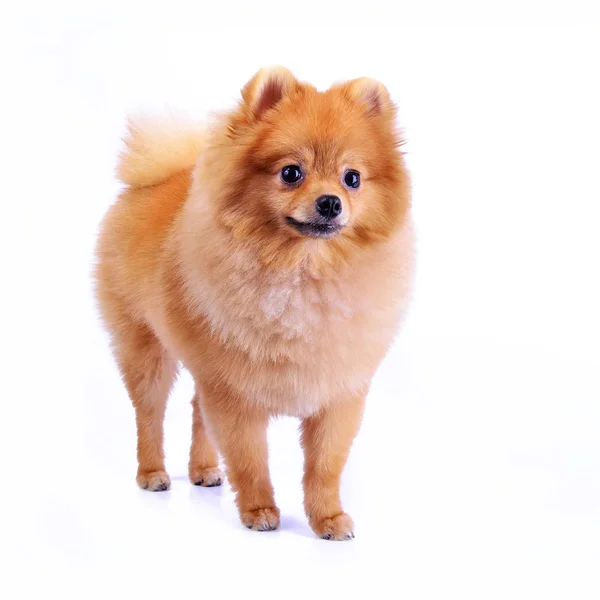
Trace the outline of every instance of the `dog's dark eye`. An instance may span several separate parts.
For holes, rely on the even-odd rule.
[[[281,170],[281,179],[287,184],[292,184],[296,183],[302,179],[302,172],[299,166],[295,165],[288,165]]]
[[[360,173],[355,170],[349,170],[345,172],[343,179],[344,183],[347,187],[355,189],[360,186]]]

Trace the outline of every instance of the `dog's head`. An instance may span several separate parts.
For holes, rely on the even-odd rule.
[[[320,93],[313,86],[299,82],[287,69],[273,68],[260,70],[244,87],[239,108],[228,117],[226,143],[215,149],[224,179],[216,215],[236,236],[276,252],[289,252],[297,256],[303,251],[347,254],[355,247],[386,239],[401,222],[409,204],[408,181],[399,149],[400,142],[395,127],[395,108],[385,87],[377,81],[363,78],[336,85]]]

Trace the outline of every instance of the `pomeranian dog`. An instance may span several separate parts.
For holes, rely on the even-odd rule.
[[[193,485],[214,486],[223,482],[218,456],[222,454],[243,525],[253,530],[275,530],[281,521],[268,471],[267,425],[274,415],[292,415],[301,419],[301,442],[305,455],[304,506],[312,530],[324,540],[353,539],[353,521],[342,509],[339,491],[341,474],[359,425],[371,379],[395,336],[410,290],[413,256],[409,182],[395,125],[395,107],[384,85],[367,77],[336,85],[324,92],[297,80],[287,69],[279,67],[260,70],[242,89],[240,105],[204,129],[180,123],[148,119],[129,122],[129,136],[117,172],[126,187],[103,220],[97,251],[96,286],[101,314],[111,336],[115,358],[135,410],[137,427],[138,486],[156,492],[170,488],[163,455],[163,421],[167,399],[181,362],[196,380],[189,476]]]

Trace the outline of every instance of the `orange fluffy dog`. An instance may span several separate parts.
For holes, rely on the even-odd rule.
[[[268,470],[267,425],[272,415],[285,414],[300,417],[305,463],[304,479],[305,507],[312,530],[325,539],[343,540],[354,537],[352,519],[343,512],[339,495],[341,473],[359,425],[371,379],[391,343],[405,307],[411,279],[412,246],[409,185],[395,129],[395,109],[383,84],[365,78],[337,85],[322,93],[282,68],[260,70],[243,89],[240,106],[206,130],[152,121],[131,123],[129,140],[117,172],[127,187],[104,219],[98,246],[97,293],[103,317],[112,337],[115,356],[137,415],[138,486],[155,492],[170,488],[163,457],[163,420],[167,398],[180,361],[194,376],[196,387],[189,475],[194,485],[221,485],[218,452],[223,455],[243,525],[261,531],[276,529],[280,519]]]

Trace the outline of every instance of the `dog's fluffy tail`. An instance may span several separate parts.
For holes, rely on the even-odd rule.
[[[206,141],[206,132],[200,125],[188,119],[171,117],[162,119],[146,116],[140,116],[128,119],[125,147],[120,156],[116,172],[118,178],[127,185],[134,188],[149,186],[161,182],[177,172],[193,167]]]

